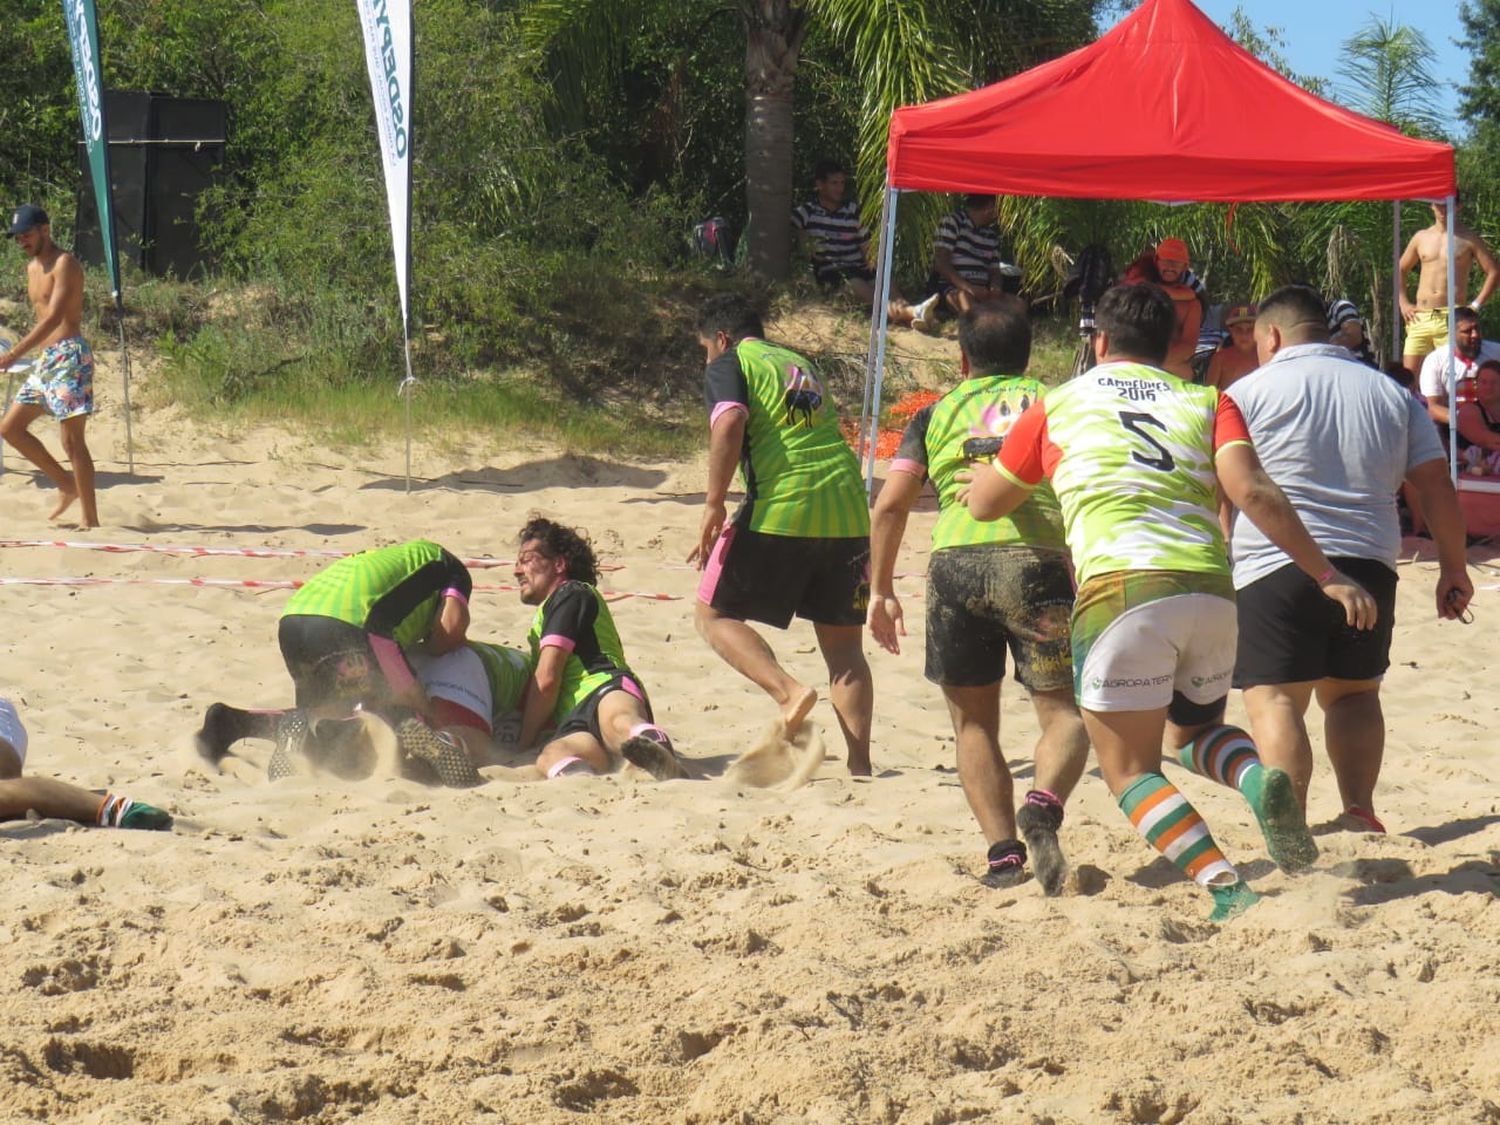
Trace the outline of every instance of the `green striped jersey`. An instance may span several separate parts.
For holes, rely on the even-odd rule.
[[[791,350],[748,337],[710,364],[706,373],[706,398],[712,424],[727,410],[744,409],[748,416],[740,464],[747,496],[735,523],[769,535],[827,538],[857,538],[869,534],[869,514],[858,462],[840,432],[835,406],[811,362]]]
[[[954,497],[965,486],[954,478],[960,472],[982,466],[992,459],[1013,424],[1028,407],[1040,398],[1045,388],[1039,381],[1025,377],[984,376],[967,379],[934,403],[915,413],[906,428],[890,470],[930,477],[939,499],[939,515],[932,534],[932,550],[961,546],[994,545],[1026,545],[1042,549],[1065,550],[1061,513],[1053,490],[1044,481],[1018,509],[997,521],[977,522]]]
[[[1233,401],[1212,387],[1190,384],[1155,367],[1111,361],[1051,390],[1011,428],[995,466],[1013,482],[1029,488],[1048,476],[1058,498],[1080,584],[1100,574],[1121,571],[1157,570],[1228,574],[1227,550],[1218,518],[1215,453],[1229,444],[1250,442],[1244,421]]]
[[[491,691],[492,703],[492,722],[496,722],[520,708],[523,694],[533,672],[534,665],[527,652],[504,645],[470,641],[467,646],[480,658]]]
[[[559,647],[568,653],[553,716],[560,723],[593,691],[621,675],[631,675],[617,630],[607,604],[596,588],[575,579],[561,584],[537,609],[528,636],[532,668],[536,667],[542,647]]]
[[[338,560],[308,580],[287,602],[282,616],[303,615],[327,617],[359,627],[372,634],[392,639],[403,648],[412,648],[426,639],[437,617],[445,588],[454,587],[467,599],[472,589],[472,579],[461,561],[437,544],[427,540],[412,541],[362,552]]]

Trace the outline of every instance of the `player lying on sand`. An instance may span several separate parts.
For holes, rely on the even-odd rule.
[[[0,698],[0,821],[24,819],[32,811],[43,817],[66,819],[92,826],[163,830],[172,827],[173,818],[165,811],[114,793],[88,790],[56,780],[21,776],[30,738],[13,704],[8,699]]]
[[[437,543],[415,540],[342,558],[307,581],[287,603],[279,627],[279,644],[295,689],[295,709],[248,711],[217,702],[209,707],[196,740],[200,754],[216,764],[240,738],[274,739],[277,746],[267,770],[272,781],[296,772],[298,758],[308,752],[313,722],[346,717],[356,710],[373,711],[395,728],[404,761],[454,787],[471,787],[481,780],[467,754],[451,739],[439,735],[424,719],[429,703],[408,657],[422,653],[439,656],[463,646],[469,621],[468,600],[473,581],[460,561]]]
[[[541,747],[535,765],[547,778],[608,772],[617,766],[620,755],[661,781],[686,776],[666,732],[656,724],[644,688],[629,667],[609,607],[597,589],[597,564],[590,543],[574,530],[537,517],[522,527],[514,574],[523,604],[538,606],[528,637],[533,674],[525,689],[519,746],[530,747],[551,726],[554,733]]]

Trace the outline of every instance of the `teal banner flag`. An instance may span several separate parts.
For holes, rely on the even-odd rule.
[[[98,23],[94,0],[61,0],[67,25],[74,68],[83,139],[89,161],[105,262],[109,275],[112,295],[118,299],[120,292],[120,275],[115,242],[115,231],[109,170],[108,137],[105,120],[102,76],[98,45]]]

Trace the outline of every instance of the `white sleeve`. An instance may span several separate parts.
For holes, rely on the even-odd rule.
[[[1424,359],[1419,376],[1419,384],[1421,392],[1425,397],[1441,396],[1447,393],[1447,386],[1445,377],[1447,357],[1439,351],[1435,350]]]

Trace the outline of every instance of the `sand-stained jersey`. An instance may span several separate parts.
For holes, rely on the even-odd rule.
[[[1030,498],[1012,513],[995,521],[979,522],[954,497],[964,486],[954,476],[989,461],[1021,415],[1043,395],[1044,385],[1029,377],[985,376],[966,379],[939,400],[918,411],[908,423],[890,470],[932,479],[941,507],[932,535],[932,549],[986,545],[1022,545],[1064,552],[1065,548],[1062,519],[1056,495],[1046,481],[1038,485]]]
[[[505,645],[468,641],[468,646],[480,659],[491,691],[492,707],[491,722],[497,722],[505,716],[520,709],[524,691],[534,669],[534,662],[526,652]]]
[[[1214,457],[1219,449],[1250,441],[1245,422],[1232,400],[1214,388],[1188,383],[1154,367],[1111,361],[1049,391],[1011,427],[994,467],[1019,486],[1033,488],[1049,477],[1058,498],[1079,582],[1114,571],[1178,571],[1228,575],[1228,557],[1218,517]]]
[[[735,522],[763,534],[823,538],[854,538],[869,535],[868,507],[858,462],[840,432],[835,405],[810,361],[790,350],[756,338],[745,338],[706,368],[705,395],[711,426],[727,411],[742,410],[748,415],[740,466],[747,495]]]
[[[537,666],[542,648],[557,647],[568,653],[553,714],[555,722],[565,718],[596,689],[622,675],[634,676],[626,662],[621,641],[606,602],[596,588],[580,581],[570,580],[560,585],[538,608],[528,635],[532,669]]]
[[[354,625],[376,636],[389,638],[405,649],[425,641],[439,613],[444,590],[455,589],[466,601],[472,591],[472,578],[460,560],[434,542],[421,539],[361,552],[336,561],[309,579],[287,602],[282,616],[303,615],[327,617]]]

